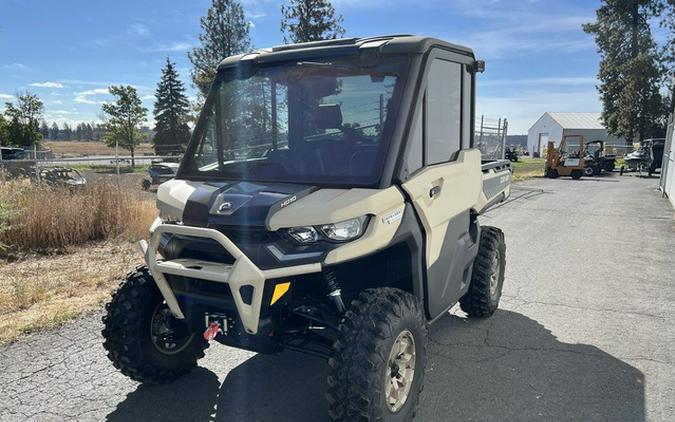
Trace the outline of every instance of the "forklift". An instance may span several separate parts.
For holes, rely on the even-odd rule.
[[[560,176],[569,176],[575,180],[580,179],[584,173],[584,150],[585,144],[583,135],[564,135],[560,143],[559,149],[555,147],[553,140],[548,143],[545,167],[545,176],[551,178],[556,178]]]

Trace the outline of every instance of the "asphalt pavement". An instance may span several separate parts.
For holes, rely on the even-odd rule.
[[[457,308],[431,327],[430,356],[417,421],[672,421],[675,417],[675,235],[672,208],[656,189],[658,180],[616,175],[574,181],[539,179],[516,185],[510,201],[483,216],[481,222],[503,228],[507,243],[507,272],[501,307],[491,320],[468,320]],[[0,421],[100,420],[123,421],[326,421],[325,386],[326,364],[318,359],[287,351],[277,356],[258,355],[217,345],[211,347],[197,369],[173,384],[157,387],[141,386],[116,372],[102,350],[100,332],[100,314],[86,316],[65,327],[0,348]]]

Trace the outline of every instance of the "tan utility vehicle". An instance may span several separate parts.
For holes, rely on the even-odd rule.
[[[175,179],[159,186],[157,203],[161,216],[151,228],[149,242],[141,242],[146,264],[128,275],[107,306],[103,334],[110,359],[126,376],[145,383],[168,382],[193,368],[211,341],[263,353],[293,350],[326,358],[331,369],[327,381],[330,418],[335,421],[411,421],[422,387],[427,357],[427,325],[444,316],[457,301],[470,317],[488,317],[496,311],[501,295],[505,266],[504,235],[498,228],[479,226],[478,215],[510,195],[511,169],[508,160],[482,162],[480,152],[472,147],[476,74],[483,68],[470,49],[428,37],[384,36],[375,38],[334,40],[276,47],[223,60]]]
[[[552,141],[548,143],[545,167],[545,176],[552,178],[556,178],[560,176],[569,176],[576,180],[581,178],[584,173],[585,157],[584,146],[585,148],[584,137],[581,135],[564,135],[557,149]]]

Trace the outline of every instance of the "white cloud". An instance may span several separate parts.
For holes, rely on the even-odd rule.
[[[160,44],[154,47],[148,47],[140,48],[139,51],[144,52],[183,52],[188,50],[193,46],[187,42],[175,42],[170,44]]]
[[[103,104],[106,102],[104,101],[97,101],[91,100],[84,96],[76,96],[73,100],[73,102],[84,104]]]
[[[29,85],[33,87],[46,88],[55,88],[59,89],[64,87],[64,85],[59,82],[56,82],[49,81],[45,82],[36,82],[29,84]]]
[[[50,102],[53,104],[63,104],[63,101],[59,100],[54,100]]]
[[[247,16],[251,19],[253,20],[262,18],[267,16],[267,13],[255,13],[246,11],[245,14]]]
[[[108,94],[109,92],[108,88],[97,88],[95,89],[78,92],[74,93],[79,96],[86,96],[95,95]]]
[[[1,67],[5,69],[23,70],[28,69],[26,68],[28,67],[21,63],[9,63],[11,64],[6,64]]]
[[[129,26],[129,32],[135,35],[143,37],[147,37],[150,35],[150,31],[148,27],[140,23],[136,23]]]
[[[0,93],[0,100],[3,100],[10,101],[14,99],[14,97],[13,95]]]
[[[66,110],[55,110],[50,113],[47,114],[65,115],[78,114],[77,112]]]
[[[145,95],[139,98],[142,100],[154,100],[156,99],[155,95]]]

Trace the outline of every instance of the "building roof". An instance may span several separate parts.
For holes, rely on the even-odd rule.
[[[566,129],[597,129],[604,130],[605,126],[602,122],[600,112],[547,112],[547,114],[563,128]]]

